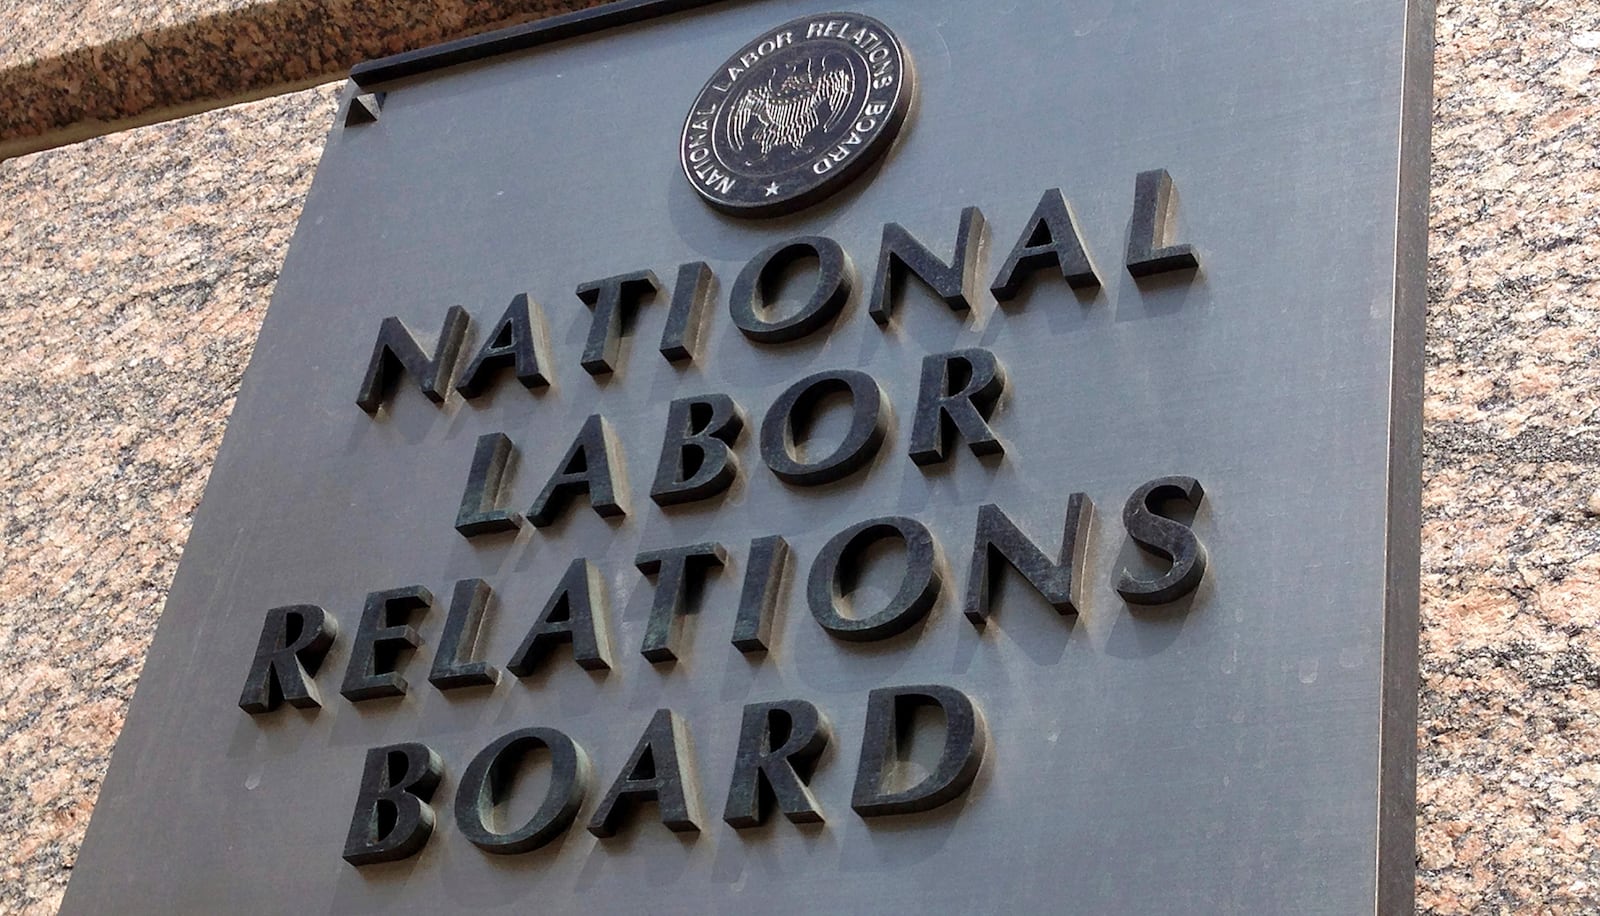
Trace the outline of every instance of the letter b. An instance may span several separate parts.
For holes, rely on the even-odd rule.
[[[442,761],[434,751],[421,743],[403,743],[368,750],[359,794],[343,855],[352,865],[361,866],[405,859],[419,852],[430,838],[435,818],[429,803],[442,775]]]
[[[710,394],[677,400],[670,405],[666,435],[650,496],[657,504],[664,507],[709,498],[727,489],[737,476],[738,464],[731,449],[743,428],[743,420],[732,398],[722,394]]]

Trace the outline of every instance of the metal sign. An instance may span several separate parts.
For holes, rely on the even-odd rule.
[[[67,912],[859,912],[1400,913],[1411,907],[1422,280],[1431,17],[1418,1],[1352,5],[1254,0],[1229,5],[866,0],[846,10],[766,2],[629,2],[358,67],[303,214],[64,905]]]

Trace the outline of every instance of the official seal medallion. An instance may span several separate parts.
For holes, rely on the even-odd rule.
[[[684,126],[679,156],[687,180],[706,201],[723,211],[744,216],[767,216],[796,211],[834,192],[864,170],[890,146],[911,105],[915,85],[911,61],[893,33],[883,23],[864,15],[834,12],[798,18],[756,37],[725,62],[699,93]]]

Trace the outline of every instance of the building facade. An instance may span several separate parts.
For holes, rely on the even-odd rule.
[[[223,428],[338,101],[341,74],[352,62],[568,9],[576,4],[542,3],[367,9],[277,2],[174,7],[18,5],[7,11],[14,35],[0,51],[0,86],[8,87],[0,172],[0,349],[10,400],[0,461],[6,498],[0,594],[0,837],[0,910],[51,913],[59,903]],[[1600,907],[1597,794],[1600,789],[1600,635],[1600,418],[1594,367],[1600,288],[1591,266],[1600,140],[1600,11],[1570,0],[1440,4],[1437,12],[1426,393],[1418,817],[1418,910],[1426,912],[1588,912]]]

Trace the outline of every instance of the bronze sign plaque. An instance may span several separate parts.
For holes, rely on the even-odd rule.
[[[1420,410],[1430,25],[1425,3],[1239,0],[1235,3],[877,0],[826,10],[800,0],[636,0],[356,67],[287,258],[64,904],[68,913],[1405,913],[1411,905]]]

